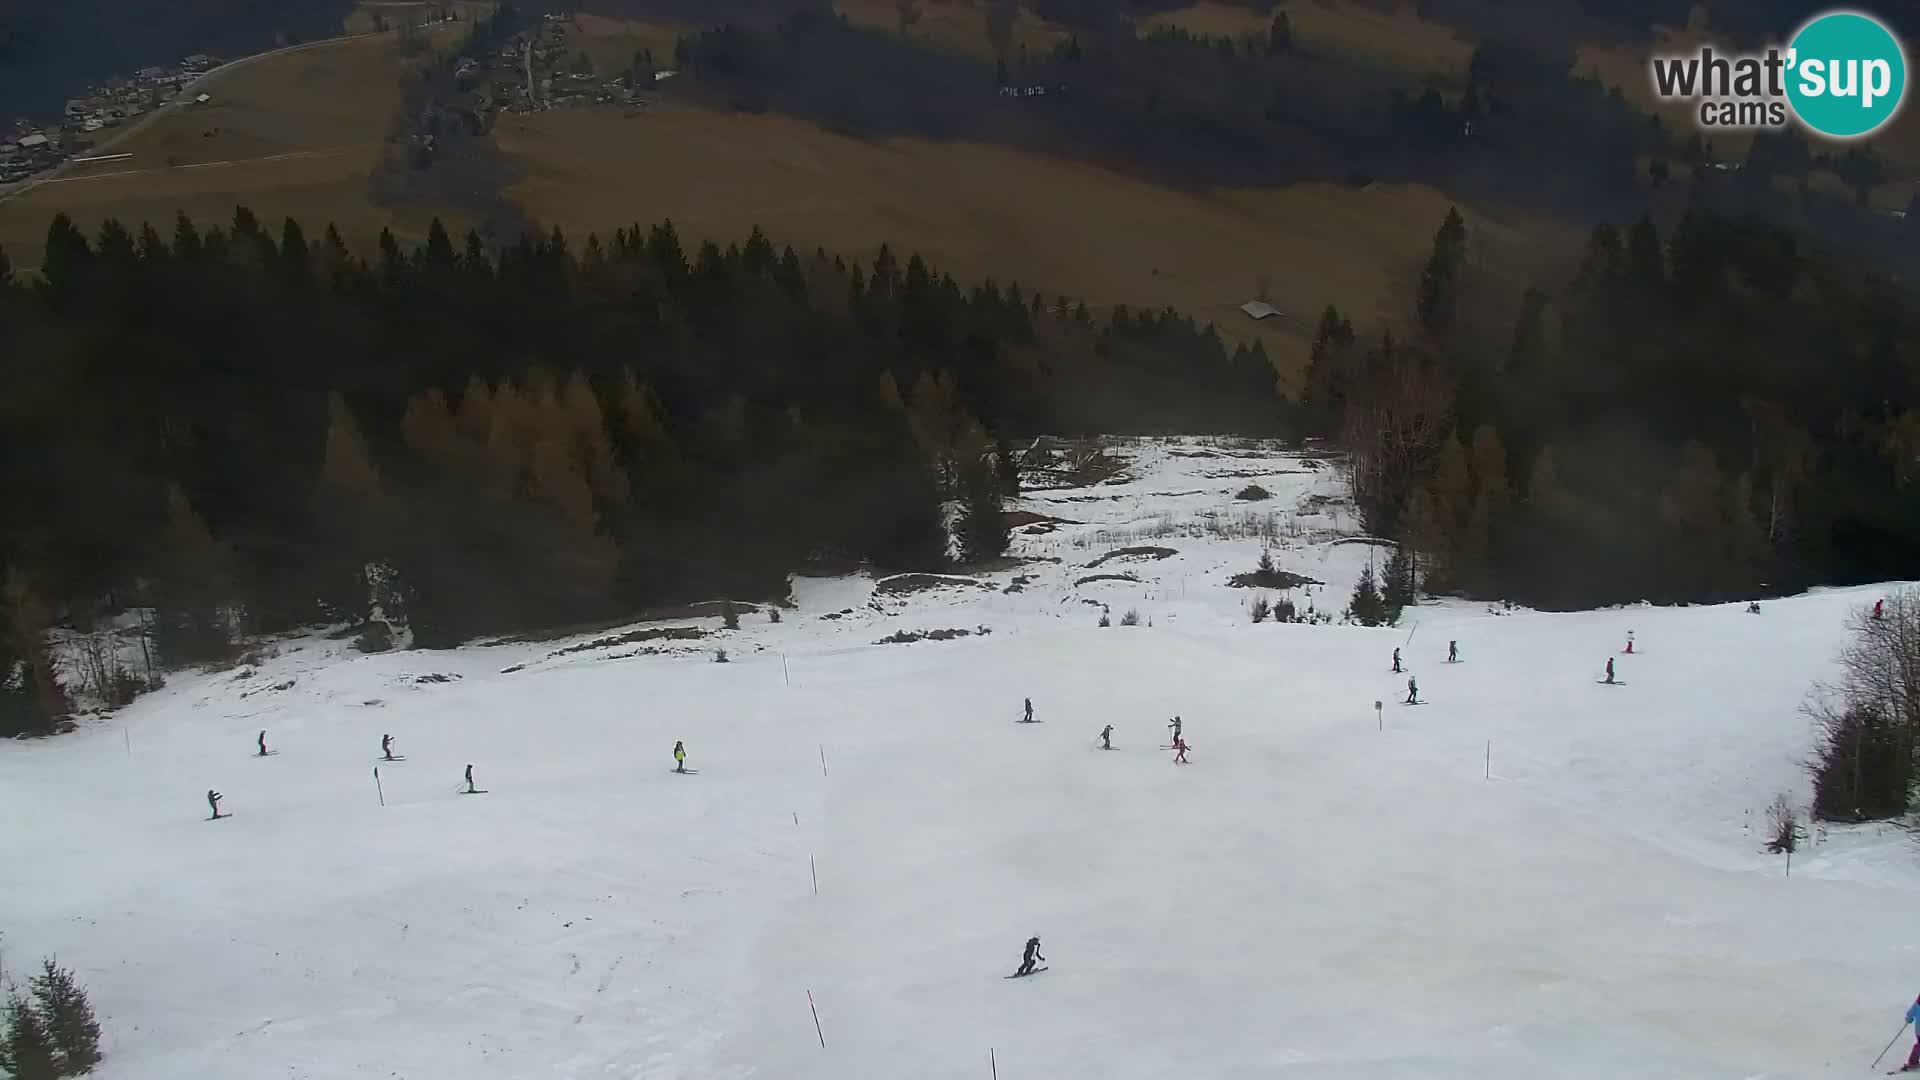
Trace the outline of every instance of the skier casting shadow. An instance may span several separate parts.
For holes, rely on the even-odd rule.
[[[1021,977],[1033,973],[1036,962],[1043,962],[1047,959],[1039,953],[1040,939],[1036,935],[1026,942],[1022,962],[1013,977]]]
[[[1417,683],[1415,677],[1410,676],[1407,683],[1408,691],[1404,704],[1411,705],[1418,704],[1418,698]]]
[[[223,815],[220,811],[220,803],[223,797],[220,793],[213,789],[209,789],[206,797],[211,810],[210,820],[216,820],[230,815]]]
[[[1100,734],[1103,749],[1109,750],[1113,749],[1111,742],[1111,734],[1113,730],[1113,726],[1109,724],[1105,726]]]
[[[678,773],[686,773],[685,762],[686,756],[683,741],[677,740],[673,749],[673,757],[676,763],[674,771]]]
[[[392,752],[393,737],[389,734],[383,734],[381,741],[381,749],[383,760],[390,762],[396,760]]]
[[[1030,698],[1024,699],[1024,713],[1020,723],[1034,723],[1033,714],[1033,707]]]

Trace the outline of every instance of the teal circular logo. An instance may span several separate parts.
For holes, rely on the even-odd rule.
[[[1837,10],[1816,17],[1801,28],[1790,43],[1786,91],[1789,102],[1802,123],[1819,134],[1838,139],[1850,139],[1871,133],[1893,118],[1903,101],[1906,82],[1906,60],[1900,43],[1886,26],[1867,14]]]

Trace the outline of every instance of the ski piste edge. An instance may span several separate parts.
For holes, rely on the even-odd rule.
[[[1031,971],[1024,974],[1017,973],[1003,977],[1005,979],[1015,979],[1022,978],[1048,970],[1047,966],[1043,966],[1035,968]]]

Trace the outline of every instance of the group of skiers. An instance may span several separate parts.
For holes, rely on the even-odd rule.
[[[206,800],[210,808],[210,820],[218,820],[233,816],[222,812],[221,805],[224,796],[216,790],[209,788],[206,794]],[[691,772],[685,766],[687,756],[683,740],[676,740],[671,754],[675,763],[673,771],[682,774]],[[380,742],[380,761],[393,762],[404,760],[393,753],[394,740],[392,734],[382,734]],[[489,793],[484,789],[478,789],[474,777],[474,765],[469,763],[464,768],[462,794],[478,794]],[[257,735],[255,757],[266,757],[278,752],[268,749],[267,732],[263,729]],[[1029,701],[1028,707],[1030,715],[1031,705]]]

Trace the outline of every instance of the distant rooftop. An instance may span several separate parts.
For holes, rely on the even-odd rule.
[[[1255,320],[1261,320],[1271,316],[1284,316],[1283,312],[1264,301],[1252,300],[1240,306],[1240,310]]]

